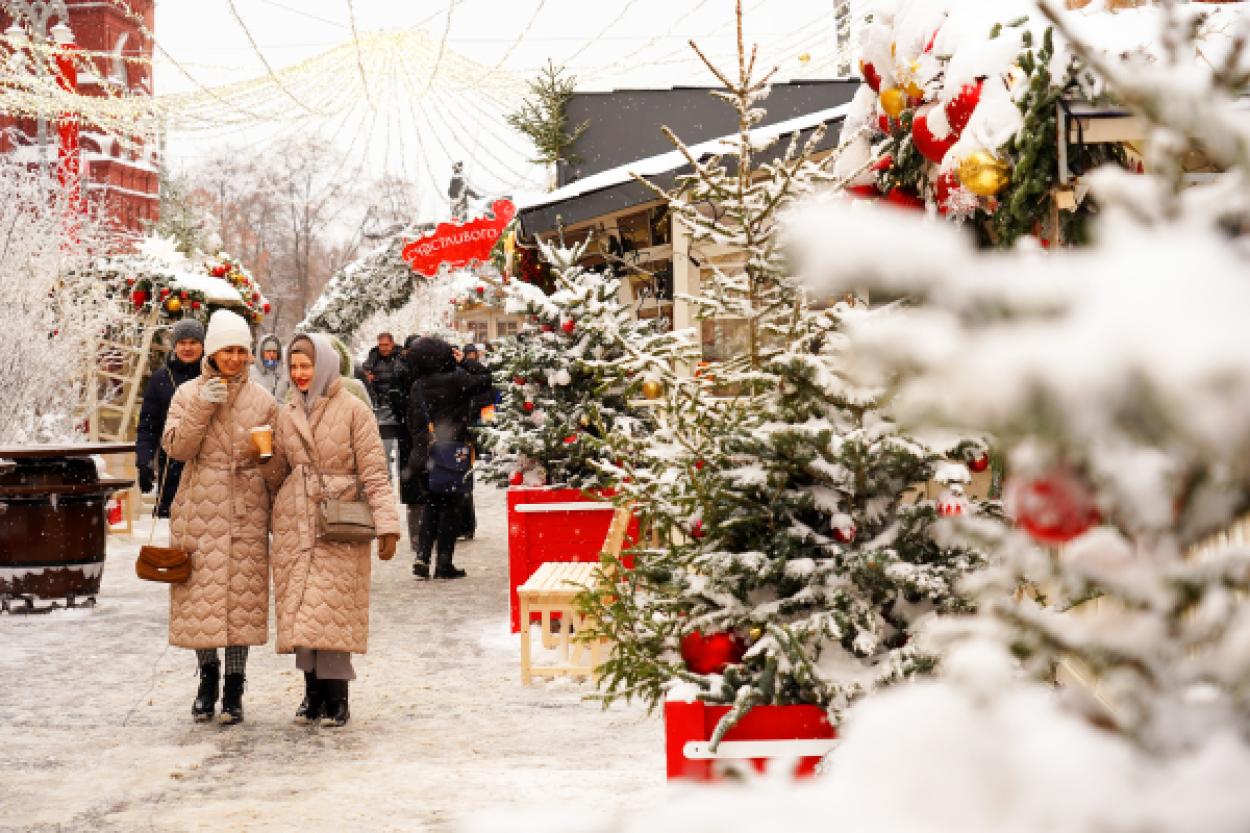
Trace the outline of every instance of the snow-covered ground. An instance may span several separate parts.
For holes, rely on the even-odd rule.
[[[489,809],[585,805],[601,812],[624,806],[645,806],[665,793],[662,722],[637,708],[615,707],[606,712],[583,698],[592,690],[587,684],[552,683],[523,688],[519,682],[518,641],[508,630],[506,528],[503,493],[484,486],[478,492],[478,539],[458,544],[456,560],[471,576],[458,582],[418,582],[411,575],[406,541],[392,563],[375,562],[369,654],[357,658],[350,725],[340,730],[300,727],[290,722],[304,685],[291,657],[275,655],[272,644],[251,650],[243,725],[192,724],[190,708],[197,682],[193,655],[166,644],[167,591],[134,578],[131,562],[148,529],[112,538],[98,607],[36,616],[0,615],[0,831],[409,831],[455,829],[458,819]]]

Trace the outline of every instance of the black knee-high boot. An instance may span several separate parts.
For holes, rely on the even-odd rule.
[[[295,715],[294,723],[301,725],[310,725],[316,723],[322,716],[324,704],[323,682],[316,677],[315,672],[304,672],[306,687],[304,698]]]

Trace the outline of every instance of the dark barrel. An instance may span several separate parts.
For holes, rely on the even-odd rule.
[[[133,451],[132,445],[110,443],[66,446],[28,446],[0,447],[0,521],[0,598],[8,608],[12,599],[65,601],[68,605],[86,599],[93,601],[99,590],[107,546],[106,504],[112,492],[132,486],[133,481],[100,477],[89,455]]]

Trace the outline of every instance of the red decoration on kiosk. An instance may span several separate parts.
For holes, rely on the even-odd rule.
[[[463,224],[440,223],[433,234],[418,239],[404,246],[402,256],[416,272],[426,277],[435,277],[443,264],[453,267],[463,266],[473,261],[486,261],[505,228],[516,215],[516,207],[510,200],[496,200],[492,205],[493,217],[480,217]]]

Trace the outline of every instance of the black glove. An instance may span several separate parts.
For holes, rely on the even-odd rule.
[[[154,487],[154,474],[152,470],[149,466],[140,466],[138,469],[138,474],[140,489],[142,493],[147,493],[152,491]]]

